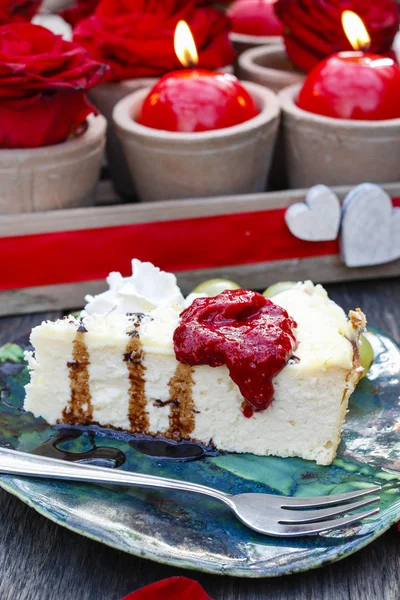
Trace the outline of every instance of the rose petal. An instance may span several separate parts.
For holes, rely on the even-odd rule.
[[[198,582],[185,577],[173,577],[152,584],[130,594],[121,600],[212,600],[203,589]]]
[[[74,26],[82,20],[90,16],[95,10],[100,0],[78,0],[76,3],[60,12],[60,14],[70,25]]]
[[[38,10],[42,0],[0,0],[0,25],[1,25],[13,22],[26,21],[30,21]]]
[[[38,93],[60,91],[87,90],[94,86],[103,76],[106,66],[93,61],[85,50],[74,43],[68,42],[42,27],[28,23],[16,23],[0,27],[0,98],[23,98]]]
[[[219,68],[233,62],[235,55],[228,36],[229,22],[226,16],[214,8],[196,0],[166,0],[162,2],[147,0],[102,0],[92,16],[80,22],[74,30],[74,39],[87,49],[94,59],[108,64],[111,68],[106,78],[110,80],[116,80],[150,76],[159,76],[169,71],[182,68],[175,54],[173,41],[176,24],[181,18],[188,22],[196,42],[199,56],[199,68]]]
[[[71,135],[75,135],[80,127],[84,124],[88,115],[95,111],[83,93],[72,92],[33,96],[28,98],[13,100],[0,100],[0,109],[2,117],[0,127],[0,148],[31,148],[54,145],[66,141]]]
[[[370,52],[386,55],[391,52],[393,41],[399,27],[399,14],[395,3],[391,0],[381,0],[377,2],[368,2],[364,0],[278,0],[275,6],[276,13],[285,25],[284,32],[285,43],[288,55],[294,64],[304,71],[308,72],[322,59],[336,52],[351,49],[351,45],[347,39],[342,26],[341,17],[344,10],[351,10],[361,17],[371,37]]]
[[[0,148],[31,148],[61,143],[77,132],[85,122],[88,115],[95,110],[86,97],[85,92],[98,82],[104,74],[106,66],[92,60],[86,51],[76,44],[66,41],[44,28],[30,23],[14,23],[0,27],[0,113],[2,117],[0,121]]]

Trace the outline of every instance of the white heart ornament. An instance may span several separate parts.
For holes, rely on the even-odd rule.
[[[367,183],[355,187],[347,196],[343,205],[343,216],[341,236],[341,251],[344,262],[349,267],[373,266],[386,263],[400,258],[400,209],[393,208],[390,196],[377,185]]]
[[[296,237],[302,240],[309,241],[327,241],[336,239],[339,231],[341,216],[341,206],[338,197],[326,185],[318,185],[311,188],[308,192],[305,199],[305,203],[297,203],[292,205],[286,210],[285,219],[287,225],[291,233]]]

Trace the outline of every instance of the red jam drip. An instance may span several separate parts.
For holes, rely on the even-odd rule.
[[[264,410],[273,402],[274,390],[272,380],[286,364],[297,344],[294,331],[297,325],[285,310],[258,293],[245,290],[227,291],[215,297],[196,299],[191,306],[182,312],[180,323],[174,333],[174,346],[176,357],[179,362],[193,366],[204,365],[215,367],[226,365],[232,379],[238,386],[245,400],[242,410],[245,417],[251,417],[254,411]]]

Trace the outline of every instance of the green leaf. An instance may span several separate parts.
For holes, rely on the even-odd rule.
[[[8,343],[1,347],[0,348],[0,362],[4,362],[8,360],[17,363],[23,361],[24,357],[24,349],[20,346],[16,344],[12,343]]]

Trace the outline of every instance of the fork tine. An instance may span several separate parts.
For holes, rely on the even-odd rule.
[[[283,497],[282,500],[281,508],[286,508],[290,509],[294,508],[316,508],[326,506],[330,506],[347,502],[350,500],[358,498],[378,492],[382,490],[381,485],[377,485],[362,489],[356,491],[343,494],[336,494],[329,496],[312,497],[308,498],[288,497]]]
[[[376,508],[369,511],[346,517],[317,523],[312,523],[300,525],[298,524],[281,524],[276,526],[273,533],[270,530],[269,534],[280,537],[298,537],[306,535],[321,533],[353,524],[359,521],[379,513],[379,508]]]
[[[379,501],[381,497],[377,496],[373,496],[363,500],[341,505],[333,508],[305,511],[282,509],[283,513],[288,513],[281,519],[279,519],[279,523],[284,524],[294,524],[309,523],[319,521],[327,520],[328,518],[351,512],[358,509]]]

